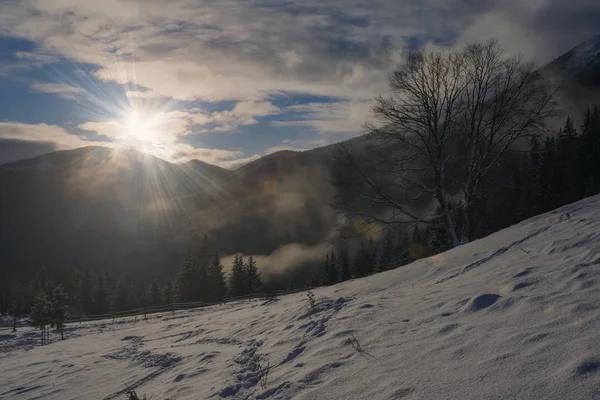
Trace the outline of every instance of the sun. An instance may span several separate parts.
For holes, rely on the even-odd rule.
[[[133,111],[127,116],[125,128],[126,128],[126,136],[133,139],[142,140],[146,139],[150,136],[149,128],[148,124],[144,123],[137,112]]]
[[[134,110],[127,113],[122,123],[123,133],[123,137],[120,143],[124,146],[146,152],[150,152],[155,148],[156,142],[155,138],[156,134],[156,123],[152,117],[148,115],[142,114]]]

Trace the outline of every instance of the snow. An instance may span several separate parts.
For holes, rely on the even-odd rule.
[[[566,54],[570,56],[566,61],[565,67],[570,71],[577,72],[592,64],[600,62],[600,36],[596,36],[585,41]]]
[[[37,346],[39,333],[22,328],[16,334],[0,331],[0,398],[31,399],[121,399],[127,385],[154,399],[481,399],[600,399],[600,197],[593,197],[522,223],[440,255],[374,276],[312,291],[317,299],[313,313],[304,293],[284,296],[274,301],[244,301],[201,310],[179,311],[142,319],[98,322],[68,326],[64,342],[54,333],[51,345]]]

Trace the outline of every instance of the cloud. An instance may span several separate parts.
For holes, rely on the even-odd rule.
[[[250,101],[245,101],[237,102],[234,107],[230,110],[215,112],[208,115],[204,114],[205,120],[197,122],[201,124],[213,123],[217,126],[212,130],[219,131],[231,131],[235,130],[241,126],[257,124],[257,117],[261,117],[276,114],[281,110],[278,107],[267,101],[259,101],[254,100]]]
[[[55,125],[39,124],[28,124],[16,122],[0,122],[0,140],[11,140],[31,142],[39,142],[52,144],[55,150],[70,149],[85,146],[98,144],[98,142],[87,140],[80,136],[69,133],[61,127]]]
[[[67,84],[59,83],[39,83],[31,85],[31,89],[37,92],[43,93],[56,94],[63,98],[70,99],[77,99],[79,95],[83,92],[83,89],[72,86]]]
[[[150,101],[169,98],[176,106],[179,101],[236,102],[229,110],[176,110],[169,108],[161,123],[172,138],[161,138],[161,143],[176,143],[179,137],[210,131],[237,131],[240,127],[255,124],[267,116],[278,116],[272,127],[294,126],[307,127],[321,134],[359,134],[361,125],[369,119],[370,99],[386,91],[388,73],[407,48],[430,43],[444,45],[498,37],[508,51],[524,53],[526,57],[545,62],[590,36],[598,33],[597,21],[600,17],[600,4],[595,0],[532,0],[488,0],[479,2],[471,0],[346,0],[287,2],[268,0],[156,0],[140,2],[128,0],[107,0],[100,2],[77,0],[26,0],[4,2],[0,14],[0,35],[27,39],[35,43],[34,48],[17,53],[19,66],[29,62],[39,65],[67,59],[74,65],[90,66],[92,75],[103,83],[114,82],[125,85],[130,99]],[[324,97],[333,102],[309,100],[309,104],[281,105],[273,99],[284,95],[294,99],[307,95]],[[71,98],[79,94],[66,87],[45,86],[32,89]],[[118,134],[113,126],[100,126],[96,124],[81,127],[110,138]]]
[[[283,121],[273,121],[272,126],[307,126],[312,128],[319,133],[360,133],[361,126],[371,118],[372,99],[362,101],[341,101],[325,103],[310,103],[306,104],[289,106],[283,110],[286,115],[287,119]]]
[[[540,64],[546,63],[583,41],[593,36],[600,34],[598,23],[600,19],[600,3],[594,0],[576,0],[568,2],[561,0],[537,0],[533,1],[507,0],[502,2],[498,1],[462,31],[459,40],[463,42],[468,42],[493,37],[498,38],[507,51],[514,53],[519,53],[536,61]]]
[[[255,154],[254,155],[242,158],[235,159],[226,161],[219,161],[214,165],[217,165],[227,169],[231,169],[234,170],[241,167],[242,166],[258,159],[262,157],[261,155]]]

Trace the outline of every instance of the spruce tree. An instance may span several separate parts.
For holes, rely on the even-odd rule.
[[[50,315],[51,319],[50,322],[51,326],[56,328],[57,331],[60,331],[61,335],[61,340],[64,340],[64,325],[66,321],[67,317],[68,305],[68,294],[64,290],[64,289],[60,284],[53,289],[50,302]]]
[[[320,274],[319,275],[321,279],[319,283],[319,285],[326,285],[324,286],[330,285],[329,277],[330,261],[330,257],[328,253],[325,257],[325,261],[324,261],[322,273]]]
[[[348,252],[347,251],[345,247],[343,247],[340,252],[340,278],[342,282],[351,279],[351,272]]]
[[[204,236],[196,256],[196,263],[194,271],[194,289],[195,293],[194,297],[199,301],[207,302],[210,301],[210,283],[208,277],[208,270],[211,260],[211,253],[209,241],[207,236]]]
[[[79,287],[79,295],[78,295],[81,312],[85,314],[90,315],[94,313],[94,302],[93,297],[94,293],[93,280],[92,274],[90,269],[86,267],[83,271],[80,278]]]
[[[221,264],[219,252],[217,250],[213,257],[210,265],[208,271],[208,280],[210,284],[211,292],[210,290],[211,295],[210,302],[222,302],[225,300],[227,293],[227,288],[222,264]]]
[[[410,261],[409,255],[409,251],[410,243],[408,237],[400,227],[397,232],[397,241],[394,247],[393,256],[394,261],[396,266],[401,266],[406,264]]]
[[[375,271],[375,267],[378,259],[378,251],[372,238],[369,238],[365,262],[365,269],[366,275],[371,275]]]
[[[104,315],[108,314],[109,310],[109,292],[105,274],[102,271],[98,276],[96,280],[94,300],[93,299],[94,309],[94,313],[100,315]]]
[[[155,307],[161,305],[162,303],[161,295],[159,286],[156,280],[153,280],[148,290],[148,295],[150,303],[151,306]]]
[[[163,292],[163,296],[165,304],[169,305],[173,304],[175,295],[171,280],[172,279],[168,279]]]
[[[31,325],[37,328],[41,331],[41,344],[43,345],[46,343],[47,331],[48,326],[51,324],[51,317],[50,304],[49,299],[45,291],[40,291],[33,299],[31,309],[29,316],[30,322],[31,320]]]
[[[191,302],[197,300],[196,293],[197,295],[196,287],[196,275],[194,272],[194,261],[192,257],[191,253],[188,249],[188,254],[185,259],[184,263],[179,276],[178,285],[178,300],[181,302]]]
[[[0,315],[6,315],[10,307],[11,289],[11,280],[9,274],[8,268],[6,268],[0,265]]]
[[[248,293],[247,288],[248,286],[245,268],[244,261],[242,257],[236,254],[234,257],[231,273],[229,279],[229,292],[231,297],[236,297],[243,296]]]
[[[132,288],[129,282],[129,276],[126,274],[124,278],[118,282],[116,295],[115,298],[115,309],[118,311],[126,311],[132,309]]]
[[[329,259],[327,273],[327,280],[330,285],[338,283],[339,281],[338,265],[336,257],[334,250],[333,249],[329,256]]]
[[[252,256],[250,256],[244,266],[244,270],[247,284],[247,293],[259,293],[262,289],[263,284],[255,261]]]
[[[34,283],[34,291],[37,293],[42,292],[46,292],[47,294],[50,290],[50,284],[48,279],[46,267],[42,266],[38,271]]]
[[[381,249],[380,256],[377,261],[377,271],[384,271],[393,268],[395,261],[394,252],[393,233],[394,233],[391,229],[387,229],[386,231]]]
[[[368,265],[369,261],[368,248],[365,247],[364,241],[361,241],[360,247],[356,250],[352,271],[352,278],[360,278],[368,275],[368,271],[369,269]]]

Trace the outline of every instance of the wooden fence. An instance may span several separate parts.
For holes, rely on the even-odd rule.
[[[113,322],[120,318],[129,317],[133,317],[137,319],[138,316],[146,316],[152,314],[168,312],[174,313],[179,310],[198,309],[213,306],[223,305],[234,302],[246,300],[250,301],[255,299],[264,300],[280,296],[297,293],[314,289],[315,288],[301,288],[303,289],[286,290],[282,290],[269,293],[259,293],[232,298],[228,298],[222,302],[205,303],[203,302],[191,302],[175,303],[157,306],[140,308],[99,315],[89,315],[69,316],[67,320],[67,324],[78,323],[90,321],[109,320]]]

